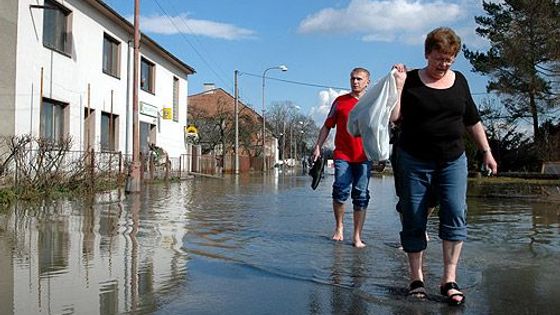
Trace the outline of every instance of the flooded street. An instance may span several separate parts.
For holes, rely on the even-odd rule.
[[[408,284],[406,255],[398,246],[399,220],[394,208],[396,202],[392,176],[373,177],[370,183],[372,197],[362,237],[368,246],[358,250],[351,245],[352,218],[348,201],[345,219],[345,242],[337,243],[330,240],[334,224],[330,198],[332,177],[326,177],[315,192],[310,187],[311,177],[297,174],[235,176],[222,179],[198,178],[177,183],[147,186],[141,195],[126,195],[117,191],[78,201],[59,201],[31,206],[16,204],[11,210],[0,213],[0,314],[356,314],[558,314],[560,307],[560,211],[558,204],[512,199],[469,199],[469,240],[465,243],[457,280],[466,293],[466,306],[450,308],[439,295],[438,282],[442,270],[441,242],[437,237],[438,220],[435,214],[429,221],[430,240],[426,254],[426,283],[430,299],[422,302],[408,300],[405,295]]]

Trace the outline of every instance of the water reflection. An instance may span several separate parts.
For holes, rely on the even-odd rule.
[[[17,204],[11,214],[4,214],[0,236],[0,243],[13,245],[3,247],[0,260],[2,274],[11,275],[7,279],[1,278],[2,289],[1,314],[118,314],[124,312],[148,312],[156,310],[156,296],[172,290],[184,280],[187,256],[182,249],[181,242],[185,233],[184,207],[162,211],[156,211],[158,200],[169,197],[170,188],[147,190],[145,196],[151,198],[149,205],[141,195],[125,197],[117,192],[79,201],[46,202],[38,207],[28,207]]]
[[[560,257],[560,210],[557,204],[511,199],[469,199],[469,236],[459,270],[459,279],[467,294],[467,308],[454,309],[444,304],[437,291],[441,267],[441,243],[434,236],[426,253],[426,281],[430,298],[425,303],[415,303],[406,299],[407,267],[405,254],[397,248],[399,221],[394,209],[395,200],[391,176],[372,178],[371,185],[373,199],[369,209],[363,233],[368,246],[362,250],[354,249],[348,239],[339,244],[329,240],[333,225],[329,177],[314,192],[309,188],[310,178],[296,174],[269,174],[265,176],[242,176],[223,179],[198,179],[172,184],[147,187],[142,194],[125,196],[118,191],[80,200],[48,202],[38,205],[17,204],[9,211],[0,213],[0,314],[120,314],[125,313],[185,314],[298,313],[321,314],[447,314],[554,313],[560,305],[560,276],[556,268]],[[345,229],[349,240],[352,229],[351,213],[346,213]],[[437,220],[435,215],[429,222],[429,234],[437,235]]]

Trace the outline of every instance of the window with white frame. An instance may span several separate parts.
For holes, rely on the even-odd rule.
[[[154,88],[155,64],[151,62],[144,58],[141,58],[141,72],[140,76],[141,80],[140,85],[141,89],[147,92],[154,94]]]
[[[177,77],[173,77],[173,121],[178,122],[179,120],[179,80]]]
[[[71,55],[71,11],[57,2],[52,0],[45,0],[45,5],[43,19],[43,45],[46,47],[68,55]]]
[[[60,102],[47,98],[43,98],[40,115],[40,136],[44,139],[53,143],[58,143],[62,141],[65,135],[65,124],[66,108],[68,104]]]
[[[119,67],[120,69],[120,42],[109,35],[105,33],[103,41],[103,72],[112,76],[119,78],[120,74]]]
[[[113,113],[102,112],[101,119],[101,127],[100,131],[101,143],[101,151],[115,151],[117,146],[117,137],[118,124],[117,126],[118,120],[118,115],[112,114]]]

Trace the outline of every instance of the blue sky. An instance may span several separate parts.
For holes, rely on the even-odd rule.
[[[285,0],[278,1],[259,0],[140,0],[140,29],[170,52],[195,69],[197,73],[189,77],[189,95],[203,91],[203,83],[212,83],[234,95],[234,70],[240,70],[239,87],[241,100],[261,112],[262,108],[262,74],[265,69],[286,64],[288,71],[271,70],[267,72],[265,93],[266,107],[272,102],[290,101],[299,106],[302,114],[311,115],[320,123],[328,111],[333,97],[349,86],[349,71],[357,65],[369,69],[374,81],[387,74],[394,63],[401,62],[412,68],[424,67],[423,41],[426,33],[438,26],[449,26],[455,29],[469,49],[485,50],[489,45],[475,34],[474,16],[483,15],[482,1],[474,0]],[[484,98],[486,79],[472,72],[470,65],[461,54],[453,67],[466,75],[476,100]],[[132,19],[134,0],[104,0],[108,5],[127,18]]]

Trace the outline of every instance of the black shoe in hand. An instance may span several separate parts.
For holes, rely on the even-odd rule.
[[[313,164],[309,172],[309,174],[313,179],[311,184],[311,188],[314,190],[317,188],[323,175],[325,161],[322,157],[318,157],[316,161]]]

